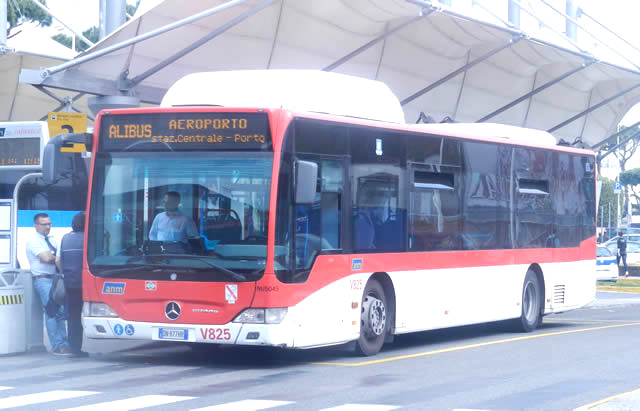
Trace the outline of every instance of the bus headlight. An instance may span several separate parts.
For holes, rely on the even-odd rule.
[[[269,308],[265,309],[259,308],[248,308],[239,314],[232,322],[237,323],[269,324],[278,324],[282,322],[288,312],[288,308]]]
[[[106,304],[102,303],[94,302],[85,302],[83,305],[82,313],[84,317],[118,317],[114,310]]]

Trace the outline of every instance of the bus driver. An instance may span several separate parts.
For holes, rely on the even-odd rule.
[[[149,239],[154,241],[173,242],[181,242],[186,243],[189,238],[198,238],[199,234],[193,221],[191,218],[181,213],[178,209],[181,200],[179,192],[171,191],[165,194],[163,200],[165,211],[157,215],[154,219],[149,234]]]

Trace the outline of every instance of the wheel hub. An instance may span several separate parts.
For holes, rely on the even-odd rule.
[[[384,331],[386,322],[386,310],[383,301],[372,296],[367,296],[363,303],[363,309],[361,318],[367,337],[374,337],[382,335]]]

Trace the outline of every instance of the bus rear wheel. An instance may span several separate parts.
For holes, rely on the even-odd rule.
[[[382,348],[389,325],[389,319],[387,309],[387,302],[384,290],[380,283],[376,279],[371,279],[365,287],[361,307],[360,330],[360,336],[356,344],[356,351],[362,355],[369,356],[377,354]]]
[[[535,272],[529,269],[526,275],[523,286],[521,310],[521,316],[516,322],[517,328],[524,332],[530,332],[537,328],[541,320],[541,298],[542,294],[541,289],[541,285]]]

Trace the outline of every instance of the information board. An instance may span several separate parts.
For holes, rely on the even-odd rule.
[[[271,146],[268,117],[265,113],[192,112],[165,112],[155,113],[143,112],[136,114],[115,114],[102,116],[100,123],[99,150],[112,151],[198,151],[221,150],[270,150]]]
[[[49,136],[46,123],[33,121],[34,122],[0,122],[0,169],[15,168],[36,168],[40,166],[41,155],[43,147]]]

